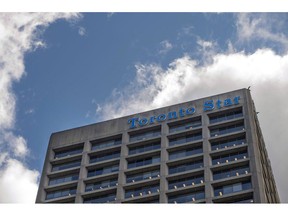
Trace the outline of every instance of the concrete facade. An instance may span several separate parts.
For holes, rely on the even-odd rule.
[[[197,203],[229,203],[233,202],[258,203],[276,203],[280,202],[270,163],[250,92],[246,88],[222,94],[132,115],[64,131],[53,133],[50,138],[36,201],[36,203],[63,203],[67,202],[78,203],[182,203],[186,202]]]

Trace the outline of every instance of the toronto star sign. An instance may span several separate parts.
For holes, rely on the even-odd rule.
[[[137,126],[143,127],[144,126],[153,124],[158,122],[159,123],[163,122],[163,121],[175,119],[193,115],[196,111],[196,108],[193,106],[186,108],[181,108],[177,111],[172,111],[167,114],[162,113],[157,116],[154,115],[147,118],[143,117],[142,118],[138,117],[135,117],[128,119],[128,124],[130,125],[130,129],[137,128]],[[203,106],[203,110],[204,112],[209,111],[211,111],[215,109],[220,109],[223,107],[227,107],[239,104],[240,96],[237,96],[233,98],[228,98],[222,101],[219,99],[215,101],[213,100],[208,100],[204,101]]]

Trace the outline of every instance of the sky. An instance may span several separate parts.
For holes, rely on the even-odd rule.
[[[287,167],[288,163],[287,133],[286,124],[288,117],[286,93],[288,86],[288,13],[280,13],[127,13],[1,13],[0,14],[0,203],[34,203],[50,135],[55,132],[94,123],[105,120],[213,95],[251,86],[251,93],[254,100],[279,193],[282,202],[288,203]]]

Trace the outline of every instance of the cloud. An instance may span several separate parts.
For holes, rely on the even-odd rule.
[[[39,172],[34,170],[30,170],[25,164],[25,160],[29,155],[29,149],[25,138],[20,135],[15,134],[14,129],[15,121],[16,96],[13,91],[12,86],[14,82],[19,82],[25,73],[24,57],[25,53],[33,51],[40,47],[45,47],[45,42],[41,41],[40,37],[44,30],[52,23],[58,19],[76,20],[81,16],[73,13],[68,14],[66,13],[1,13],[0,16],[0,190],[1,194],[0,198],[0,202],[27,202],[34,203],[36,198],[36,192],[38,182]]]
[[[244,42],[251,41],[255,42],[255,40],[260,40],[263,42],[270,42],[277,43],[286,52],[288,48],[288,38],[283,31],[284,29],[285,31],[287,24],[283,21],[287,20],[287,16],[284,12],[283,14],[279,13],[272,14],[272,13],[266,14],[268,13],[238,13],[237,16],[237,33],[239,42]]]
[[[83,27],[79,27],[78,32],[79,35],[82,36],[86,35],[86,29]]]
[[[174,104],[207,96],[247,87],[252,86],[252,93],[257,109],[260,113],[259,118],[271,161],[279,192],[283,201],[288,203],[288,187],[286,181],[288,174],[286,170],[288,163],[286,156],[288,153],[286,132],[286,122],[288,118],[286,94],[288,87],[288,54],[282,56],[277,54],[272,50],[267,48],[265,49],[259,49],[255,52],[250,54],[243,52],[235,52],[215,53],[211,52],[211,57],[212,61],[199,65],[197,60],[193,59],[187,55],[177,59],[170,63],[169,67],[163,69],[160,65],[154,64],[140,64],[136,65],[136,78],[127,88],[120,90],[115,90],[109,101],[102,105],[102,109],[98,113],[106,119],[118,117]]]
[[[170,51],[173,47],[173,45],[167,40],[163,40],[165,41],[161,41],[160,44],[161,47],[159,51],[159,54],[165,54]]]

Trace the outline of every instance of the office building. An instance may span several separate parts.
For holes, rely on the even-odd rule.
[[[38,203],[276,203],[280,202],[274,179],[254,105],[249,90],[245,89],[238,90],[149,111],[51,134],[36,201]]]

